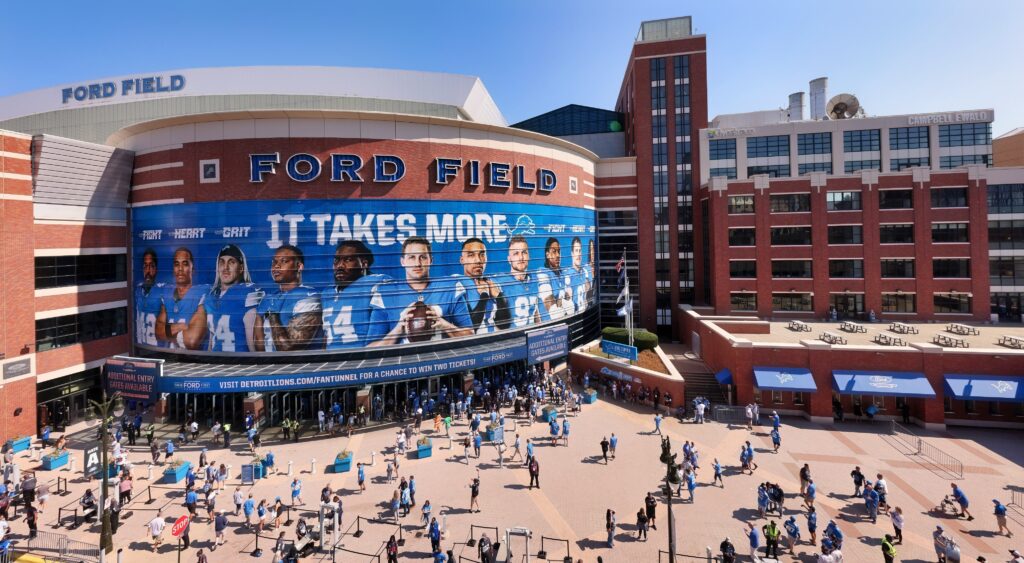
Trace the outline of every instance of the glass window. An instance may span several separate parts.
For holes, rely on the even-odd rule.
[[[989,245],[990,249],[1024,249],[1024,220],[998,220],[998,221],[988,221],[989,231]]]
[[[602,228],[637,227],[637,215],[636,211],[630,210],[618,210],[610,211],[598,210],[598,226]]]
[[[916,312],[916,295],[912,294],[882,293],[882,312],[895,313],[912,313]]]
[[[126,255],[122,254],[94,255],[39,257],[35,258],[35,289],[43,289],[60,287],[81,286],[106,283],[123,282],[127,280]]]
[[[674,92],[675,108],[685,108],[690,106],[690,85],[686,83],[674,85]]]
[[[772,278],[812,278],[812,261],[808,260],[772,260]]]
[[[824,172],[828,174],[832,174],[832,162],[824,162],[822,163],[803,163],[798,165],[798,175],[804,175],[813,172]]]
[[[689,202],[677,202],[677,225],[687,225],[692,223],[693,216],[692,207]]]
[[[709,141],[709,160],[736,159],[736,139],[714,139]]]
[[[914,242],[914,225],[909,224],[886,224],[880,225],[880,244],[906,244]]]
[[[831,154],[832,150],[831,139],[831,132],[823,132],[819,133],[798,134],[798,155],[827,154]]]
[[[747,173],[748,177],[753,175],[766,174],[770,177],[789,177],[791,169],[789,165],[763,165],[759,166],[747,166]]]
[[[896,158],[891,160],[890,171],[897,172],[912,167],[926,167],[930,166],[930,161],[929,157],[916,157],[912,158]]]
[[[968,223],[932,223],[932,241],[938,243],[960,243],[969,242]]]
[[[829,278],[863,278],[863,259],[839,259],[839,260],[829,260]]]
[[[667,120],[666,115],[657,115],[652,117],[652,138],[656,139],[668,137]]]
[[[844,152],[855,152],[880,151],[880,129],[873,129],[871,130],[856,130],[844,132]]]
[[[691,141],[678,141],[675,143],[676,151],[676,164],[687,164],[691,163]]]
[[[775,213],[790,212],[810,212],[810,194],[776,194],[769,196],[770,200],[770,210]]]
[[[46,350],[78,344],[100,339],[126,334],[127,330],[127,307],[116,308],[36,320],[36,350],[40,352]]]
[[[989,185],[987,190],[988,210],[989,214],[1010,213],[1024,213],[1024,183],[1020,184],[1009,184]]]
[[[981,164],[987,166],[992,166],[992,155],[982,154],[977,155],[964,155],[940,156],[940,168],[945,169],[949,169],[961,167],[973,164]]]
[[[813,296],[808,293],[772,293],[772,311],[813,311]]]
[[[973,123],[969,124],[961,124],[939,125],[939,135],[940,147],[952,147],[965,146],[988,145],[992,145],[991,128],[991,123]]]
[[[731,311],[757,311],[757,293],[748,292],[735,292],[730,294]]]
[[[931,204],[932,208],[943,208],[968,207],[967,188],[941,188],[941,189],[931,189]]]
[[[728,179],[737,179],[737,171],[736,167],[720,167],[718,168],[710,168],[709,173],[709,177],[725,177]]]
[[[755,199],[753,195],[743,195],[739,196],[729,196],[728,213],[731,214],[750,214],[755,212]]]
[[[748,137],[747,141],[747,157],[752,158],[765,157],[786,156],[790,155],[788,135],[778,135],[776,136]]]
[[[812,245],[811,227],[807,226],[805,227],[773,227],[770,234],[772,245],[786,246],[801,245]]]
[[[856,172],[860,170],[869,169],[874,169],[881,172],[881,160],[855,160],[853,161],[845,161],[844,166],[844,172],[848,174]]]
[[[755,246],[755,228],[731,228],[729,231],[729,246]]]
[[[666,142],[655,142],[652,146],[652,163],[654,167],[667,166],[668,162],[668,146]],[[666,176],[667,172],[665,172]]]
[[[881,278],[914,278],[914,259],[881,259]]]
[[[933,278],[970,278],[970,259],[966,258],[957,258],[951,259],[944,258],[940,259],[933,259]]]
[[[689,55],[679,55],[674,57],[673,56],[674,68],[674,78],[681,79],[689,78]]]
[[[692,195],[692,175],[691,171],[683,170],[676,170],[676,190],[677,196],[688,195]]]
[[[990,286],[1017,286],[1024,285],[1024,257],[1001,256],[999,257],[990,257]]]
[[[880,209],[913,209],[913,189],[890,189],[888,190],[881,190],[878,192],[879,196],[879,205]]]
[[[889,138],[890,150],[912,149],[929,148],[929,137],[928,126],[918,126],[914,127],[906,127],[890,128],[889,133]]]
[[[732,260],[729,262],[730,268],[730,278],[756,278],[756,260]]]
[[[658,171],[652,173],[653,187],[653,192],[655,197],[666,198],[668,197],[668,175],[667,171]]]
[[[966,294],[938,293],[934,295],[934,311],[937,313],[957,313],[966,314],[971,312],[971,307],[972,297]]]
[[[827,192],[826,196],[827,210],[832,211],[858,210],[862,210],[861,199],[861,192],[857,191],[853,191],[837,192]]]
[[[862,225],[842,225],[838,226],[828,226],[828,240],[829,244],[839,245],[844,244],[863,244]]]

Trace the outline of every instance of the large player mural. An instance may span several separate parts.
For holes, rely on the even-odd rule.
[[[388,346],[467,337],[507,330],[523,329],[578,314],[596,303],[594,211],[547,205],[445,201],[365,200],[305,200],[205,203],[142,207],[132,210],[136,343],[156,348],[227,353],[274,353]]]

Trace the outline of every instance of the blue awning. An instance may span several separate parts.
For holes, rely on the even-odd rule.
[[[728,368],[726,368],[719,371],[714,375],[719,384],[725,385],[729,385],[733,384],[733,380],[731,372]]]
[[[945,388],[947,393],[960,400],[978,400],[1016,402],[1024,402],[1024,377],[1014,376],[970,375],[962,374],[945,374]]]
[[[906,372],[843,370],[833,370],[833,387],[841,394],[857,394],[881,396],[892,396],[933,398],[937,395],[924,374],[919,372]]]
[[[772,367],[754,367],[754,374],[757,387],[762,390],[771,390],[801,392],[815,392],[817,388],[811,371],[804,368]]]

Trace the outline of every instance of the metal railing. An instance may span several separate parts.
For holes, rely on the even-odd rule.
[[[1020,513],[1024,514],[1024,488],[1015,487],[1011,489],[1011,500],[1007,507],[1015,510]]]
[[[705,547],[706,552],[705,555],[694,555],[675,553],[675,559],[677,562],[684,561],[703,561],[707,563],[718,563],[722,560],[719,556],[713,555],[710,547]],[[658,550],[658,559],[659,563],[671,561],[670,552],[660,549]]]
[[[963,479],[963,463],[958,459],[929,443],[899,423],[892,420],[890,434],[913,451],[913,455],[917,455],[930,461],[944,471],[960,479]]]
[[[713,407],[712,412],[713,419],[717,422],[722,423],[739,423],[746,424],[747,420],[746,413],[746,407],[740,406],[729,406],[719,405]]]
[[[32,553],[38,553],[46,555],[53,554],[61,560],[72,560],[86,562],[94,562],[99,561],[100,545],[70,539],[67,535],[40,531],[35,538],[28,538],[26,544],[28,551]]]

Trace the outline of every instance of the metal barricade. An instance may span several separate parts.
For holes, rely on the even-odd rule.
[[[1016,487],[1011,489],[1011,502],[1006,506],[1024,515],[1024,488]]]
[[[712,554],[710,547],[706,547],[706,555],[693,555],[676,553],[674,559],[677,563],[686,561],[695,562],[699,561],[709,563],[719,563],[721,560],[720,556]],[[670,556],[670,552],[660,549],[658,550],[658,563],[667,563],[673,560]]]
[[[61,560],[69,560],[87,562],[99,561],[100,545],[70,539],[67,535],[40,531],[35,538],[27,538],[27,550],[31,553],[38,553],[45,556],[50,556],[50,554]]]
[[[719,405],[713,407],[712,411],[713,417],[716,422],[728,424],[747,424],[746,407],[740,406],[731,406]]]
[[[913,451],[912,455],[916,455],[926,459],[944,471],[959,479],[963,479],[963,463],[958,459],[922,439],[910,430],[899,423],[892,421],[890,434]]]

